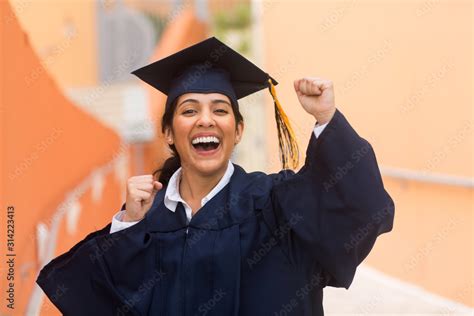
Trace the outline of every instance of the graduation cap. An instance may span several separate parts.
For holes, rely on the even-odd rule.
[[[234,106],[238,107],[237,100],[268,87],[273,99],[275,110],[275,117],[277,125],[281,160],[284,168],[297,168],[299,155],[296,139],[288,118],[276,96],[275,86],[279,83],[269,75],[240,54],[214,37],[207,39],[134,71],[132,73],[145,82],[167,95],[166,108],[167,110],[180,95],[187,93],[220,93],[228,96]]]

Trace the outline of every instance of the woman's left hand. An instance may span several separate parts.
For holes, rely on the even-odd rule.
[[[315,117],[320,124],[324,124],[330,121],[336,111],[333,85],[331,81],[319,78],[311,77],[306,77],[294,81],[294,87],[300,103],[307,112]]]

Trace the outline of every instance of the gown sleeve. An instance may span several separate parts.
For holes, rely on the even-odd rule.
[[[353,280],[356,268],[372,249],[377,236],[392,229],[394,213],[394,202],[384,188],[374,152],[370,144],[357,134],[340,111],[336,110],[335,114],[317,139],[312,131],[310,141],[307,148],[305,164],[296,174],[290,170],[283,170],[276,174],[272,174],[273,185],[269,207],[265,217],[268,225],[277,236],[289,259],[295,263],[319,264],[324,274],[324,285],[348,288]]]
[[[50,300],[59,310],[64,315],[114,315],[119,310],[123,315],[133,315],[135,311],[122,303],[125,301],[107,277],[109,275],[101,257],[109,250],[97,242],[98,238],[109,236],[110,223],[103,228],[88,235],[69,250],[51,261],[42,268],[36,282]],[[115,234],[109,237],[109,247],[113,246],[114,242],[119,237]]]

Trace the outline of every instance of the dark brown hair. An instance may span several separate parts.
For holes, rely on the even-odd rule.
[[[167,159],[165,161],[162,166],[154,171],[153,174],[155,177],[159,173],[158,181],[162,183],[164,187],[167,185],[170,179],[173,174],[181,165],[180,157],[174,145],[169,145],[172,155]],[[162,128],[162,133],[166,133],[165,132],[167,128],[172,128],[172,124],[175,111],[177,104],[178,99],[177,97],[165,111],[163,115],[161,124]],[[243,117],[239,110],[239,106],[237,102],[231,102],[231,106],[235,117],[236,127],[241,122],[243,122]]]

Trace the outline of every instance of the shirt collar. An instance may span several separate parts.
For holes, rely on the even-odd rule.
[[[175,212],[178,202],[181,202],[185,204],[185,202],[182,198],[179,192],[179,185],[182,171],[182,167],[179,167],[173,174],[170,179],[167,187],[165,192],[164,203],[167,208],[172,211]],[[223,176],[217,184],[201,201],[201,207],[209,201],[213,197],[220,192],[223,187],[228,184],[232,175],[234,171],[234,167],[231,161],[229,159],[228,163],[227,168]]]

